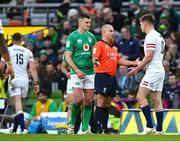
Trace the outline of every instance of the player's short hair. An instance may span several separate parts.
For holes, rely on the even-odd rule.
[[[19,33],[15,33],[14,35],[13,33],[12,39],[16,41],[21,41],[22,39],[22,35]]]
[[[81,19],[85,18],[90,19],[91,18],[88,14],[82,13],[79,15],[79,19]]]
[[[143,21],[141,22],[146,21],[154,25],[155,23],[155,19],[153,15],[151,14],[147,14],[143,15],[141,18],[140,16],[140,21]]]

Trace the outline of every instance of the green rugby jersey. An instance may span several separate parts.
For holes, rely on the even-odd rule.
[[[66,44],[66,51],[70,51],[74,54],[72,54],[72,58],[76,66],[87,75],[89,75],[94,74],[94,70],[92,60],[92,48],[95,43],[96,43],[96,39],[94,35],[88,31],[84,33],[83,34],[78,32],[79,31],[74,31],[68,36]],[[75,74],[75,72],[72,68],[70,72],[71,74]]]

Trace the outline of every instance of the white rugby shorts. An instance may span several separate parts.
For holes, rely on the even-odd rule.
[[[85,78],[83,79],[79,79],[77,75],[76,74],[72,74],[74,75],[71,75],[71,79],[73,83],[73,87],[75,88],[90,89],[94,89],[94,79],[95,75],[94,74],[92,75],[85,75]]]
[[[9,80],[8,89],[9,94],[11,97],[14,96],[20,95],[25,98],[26,96],[27,98],[28,88],[28,81],[23,80],[19,80],[15,78],[16,79],[14,79],[10,81]]]
[[[146,71],[146,72],[140,84],[140,86],[147,88],[153,91],[157,91],[162,92],[165,75],[165,72],[163,71],[157,71],[153,70],[155,71]]]
[[[68,95],[73,93],[73,81],[72,83],[71,79],[68,79],[67,84],[67,90],[66,91]]]

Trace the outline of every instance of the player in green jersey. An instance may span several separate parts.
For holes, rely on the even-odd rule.
[[[73,88],[74,102],[72,105],[72,109],[71,118],[68,130],[68,133],[74,133],[74,125],[76,117],[80,109],[82,102],[84,106],[82,120],[82,134],[86,134],[90,133],[90,131],[88,127],[92,109],[92,100],[94,93],[94,70],[92,60],[92,48],[95,43],[96,43],[96,39],[94,35],[91,33],[89,31],[91,24],[91,19],[88,15],[84,14],[80,14],[79,17],[79,25],[78,29],[70,34],[67,39],[66,48],[66,52],[65,56],[68,63],[71,67],[71,79],[73,82]]]

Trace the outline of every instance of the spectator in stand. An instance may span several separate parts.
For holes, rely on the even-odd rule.
[[[56,51],[55,47],[56,49],[55,44],[54,46],[51,39],[53,39],[49,36],[46,36],[44,42],[44,48],[46,52],[47,50],[48,61],[54,63],[57,61],[57,55],[55,51]]]
[[[84,5],[80,6],[80,12],[83,13],[90,15],[95,15],[96,11],[96,10],[94,6],[93,0],[84,0],[85,5],[84,3]]]
[[[43,81],[46,74],[46,66],[48,62],[48,58],[47,51],[45,50],[41,50],[39,54],[40,54],[39,63],[39,67],[38,74],[39,72],[38,76],[39,75],[40,86],[42,89],[43,83]]]
[[[170,37],[173,43],[175,43],[178,47],[178,52],[180,52],[180,33],[178,32],[172,32],[170,35]]]
[[[155,25],[156,27],[159,23],[159,14],[160,14],[156,7],[156,5],[155,1],[150,1],[146,4],[148,4],[147,8],[148,9],[143,12],[146,13],[153,14],[155,18],[156,20],[157,18]]]
[[[165,87],[164,92],[164,104],[163,102],[164,108],[173,108],[177,109],[180,108],[180,86],[177,85],[177,81],[176,76],[175,74],[171,74],[170,76],[169,74],[169,85]]]
[[[59,39],[58,47],[57,50],[58,53],[60,49],[63,53],[64,52],[66,44],[66,40],[68,36],[67,34],[63,34]]]
[[[171,73],[170,70],[170,62],[167,60],[163,60],[163,65],[165,72],[165,74],[164,85],[167,85],[168,83],[169,74]]]
[[[132,21],[132,19],[136,18],[136,19],[140,17],[142,14],[142,10],[140,4],[139,5],[140,0],[132,0],[128,1],[130,2],[130,10],[128,11],[128,15],[129,21]]]
[[[117,40],[116,47],[118,48],[118,52],[122,54],[123,56],[123,58],[133,61],[133,60],[137,60],[136,59],[141,57],[141,53],[138,40],[137,40],[131,36],[130,29],[128,26],[125,26],[121,28],[122,39],[118,41]]]
[[[65,19],[66,15],[67,15],[68,11],[70,8],[70,1],[68,0],[63,0],[63,2],[59,7],[56,12],[57,13],[55,13],[58,19],[58,23],[59,22],[63,19]]]
[[[172,3],[169,1],[163,1],[161,15],[164,15],[167,19],[169,24],[168,31],[170,32],[177,31],[178,29],[178,23],[179,15],[176,10],[172,7]]]
[[[69,9],[67,16],[67,20],[68,20],[72,28],[72,30],[75,30],[78,26],[78,14],[79,16],[78,11],[77,9]]]
[[[121,12],[122,2],[121,0],[109,0],[109,5],[111,8],[113,12],[120,13]]]
[[[170,44],[166,47],[168,48],[167,51],[167,53],[168,51],[171,56],[170,65],[170,70],[172,71],[176,71],[177,63],[178,65],[178,60],[180,57],[180,53],[178,53],[178,49],[176,44],[172,43],[173,44]]]
[[[59,35],[56,28],[54,26],[50,26],[48,29],[49,34],[47,34],[51,37],[51,41],[54,46],[57,46],[58,41],[59,37]]]
[[[25,42],[25,45],[27,49],[31,50],[32,54],[33,52],[34,57],[38,57],[39,53],[38,51],[34,46],[34,42],[31,40],[29,40]]]
[[[43,31],[38,31],[36,35],[35,46],[35,48],[39,51],[43,49],[44,49],[44,35]]]
[[[124,98],[128,96],[127,95],[129,91],[129,89],[128,91],[126,85],[127,79],[127,75],[126,74],[128,70],[127,66],[120,66],[118,69],[116,77],[116,80],[118,85],[119,93],[123,99]]]
[[[48,98],[49,94],[44,90],[40,90],[40,92],[38,94],[38,99],[36,103],[35,101],[33,105],[28,119],[26,121],[26,127],[28,127],[28,132],[32,134],[33,133],[40,133],[41,129],[42,129],[41,126],[42,125],[40,119],[41,121],[41,113],[46,112],[56,112],[57,110],[57,106],[55,102],[51,99]],[[35,126],[37,127],[34,127]]]
[[[93,32],[95,34],[97,41],[99,39],[100,40],[101,39],[100,32],[101,27],[105,22],[103,18],[103,6],[104,5],[100,4],[94,8],[96,8],[96,11],[94,19],[94,27],[92,28]]]
[[[49,63],[51,62],[47,63],[46,68],[46,72],[42,79],[41,80],[41,88],[46,89],[49,95],[50,94],[52,93],[52,91],[58,90],[58,84],[56,80],[57,74],[54,66],[53,63]]]
[[[125,24],[125,21],[126,17],[125,16],[121,14],[116,14],[118,13],[114,14],[113,13],[113,12],[111,8],[109,7],[105,7],[103,10],[103,17],[106,25],[107,24],[111,24],[117,32],[118,31],[122,28],[122,26],[126,25]]]
[[[133,37],[136,36],[138,35],[136,34],[141,34],[142,32],[140,30],[138,23],[139,23],[138,20],[142,15],[142,9],[139,3],[140,0],[129,0],[130,4],[129,11],[128,10],[128,15],[127,24],[130,25],[131,32]]]
[[[72,33],[72,27],[70,23],[70,21],[66,20],[64,21],[63,22],[62,27],[61,32],[62,30],[62,34],[64,34],[69,35],[70,33],[71,31]],[[62,35],[61,34],[61,36],[62,36]]]
[[[63,95],[63,97],[65,93],[67,88],[67,76],[62,72],[61,67],[61,62],[58,62],[56,66],[57,75],[56,76],[56,82],[58,82],[58,90],[61,90]]]
[[[66,49],[62,48],[58,50],[58,59],[57,60],[61,62],[63,59],[64,50]]]

